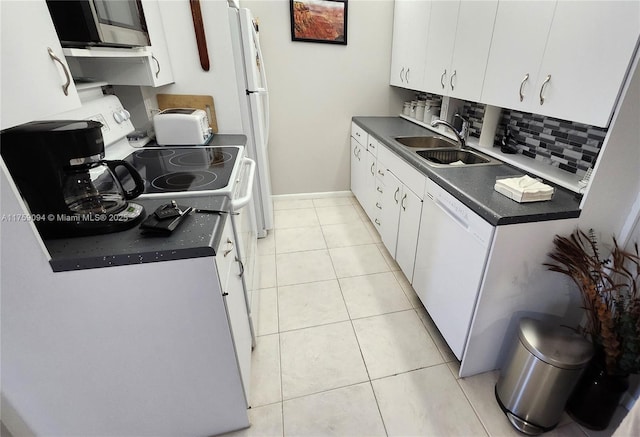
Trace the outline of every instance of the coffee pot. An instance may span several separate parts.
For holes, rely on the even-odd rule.
[[[0,152],[10,173],[34,217],[38,217],[35,223],[43,238],[52,238],[100,234],[132,228],[144,218],[144,207],[130,202],[144,191],[144,181],[132,165],[122,160],[104,160],[104,145],[101,129],[103,124],[90,120],[35,121],[0,132],[1,147]],[[120,175],[128,173],[131,187],[125,187]]]

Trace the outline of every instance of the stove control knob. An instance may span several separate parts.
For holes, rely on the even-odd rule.
[[[119,124],[126,120],[125,119],[121,111],[117,111],[113,113],[114,120]]]
[[[125,110],[127,109],[122,109],[122,111],[121,111],[123,115],[125,120],[129,120],[131,116],[129,111]]]

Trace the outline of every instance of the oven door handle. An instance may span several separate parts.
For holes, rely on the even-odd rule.
[[[244,157],[242,161],[241,165],[245,166],[249,166],[248,173],[246,177],[247,181],[239,180],[240,186],[244,185],[243,182],[246,183],[246,191],[241,196],[237,198],[233,198],[231,202],[231,207],[233,211],[237,211],[237,210],[242,208],[248,204],[252,197],[252,192],[255,174],[256,164],[252,159]]]

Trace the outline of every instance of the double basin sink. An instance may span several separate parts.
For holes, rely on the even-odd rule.
[[[462,149],[455,143],[442,137],[436,136],[414,136],[412,137],[395,137],[394,139],[401,144],[413,150],[419,156],[424,159],[427,164],[433,167],[445,167],[491,165],[499,165],[501,162],[487,156],[466,149]]]

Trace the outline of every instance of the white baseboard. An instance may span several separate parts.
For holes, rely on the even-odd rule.
[[[272,196],[273,200],[303,200],[307,199],[328,198],[353,197],[353,193],[350,191],[336,191],[332,192],[305,193],[292,194],[276,195]]]

